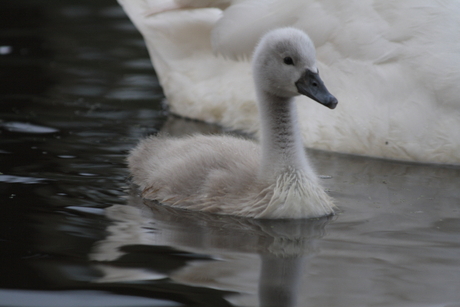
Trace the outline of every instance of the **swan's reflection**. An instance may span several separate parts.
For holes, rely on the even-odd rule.
[[[96,282],[133,282],[169,278],[175,283],[221,290],[227,293],[237,293],[226,298],[235,305],[286,306],[296,306],[296,300],[306,259],[316,253],[315,240],[323,236],[327,218],[312,220],[257,220],[215,215],[205,213],[184,211],[144,201],[133,193],[129,196],[128,205],[115,205],[106,209],[106,216],[114,222],[107,229],[107,237],[95,245],[90,256],[91,260],[98,261],[97,268],[104,274]],[[128,259],[131,253],[141,252],[151,256],[156,264],[148,269],[140,265],[120,266],[120,259]],[[185,261],[174,262],[174,255],[180,255]]]

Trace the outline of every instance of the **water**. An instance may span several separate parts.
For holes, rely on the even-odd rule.
[[[22,1],[0,2],[0,258],[0,306],[424,306],[460,306],[460,168],[400,163],[312,151],[311,155],[324,183],[336,200],[340,212],[331,219],[288,221],[263,221],[186,212],[142,202],[130,185],[125,160],[127,152],[142,137],[162,129],[174,135],[197,131],[203,133],[221,133],[218,127],[168,116],[162,104],[163,97],[141,38],[115,1]]]

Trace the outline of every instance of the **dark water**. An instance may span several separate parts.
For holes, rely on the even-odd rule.
[[[332,219],[289,221],[261,221],[177,211],[149,203],[144,204],[130,187],[125,161],[126,152],[142,137],[163,129],[173,134],[219,132],[219,128],[168,116],[162,104],[163,96],[141,38],[115,1],[0,1],[0,258],[0,306],[450,306],[460,306],[460,168],[399,163],[311,151],[311,156],[341,211]]]

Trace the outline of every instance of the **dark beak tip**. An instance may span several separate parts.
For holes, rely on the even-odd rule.
[[[338,100],[335,98],[331,99],[327,104],[324,105],[327,107],[331,109],[335,109],[338,103]]]

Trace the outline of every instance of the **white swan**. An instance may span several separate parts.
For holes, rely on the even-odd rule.
[[[300,94],[306,95],[332,109],[337,105],[337,99],[329,93],[319,77],[313,44],[307,35],[299,30],[291,28],[283,28],[269,32],[264,36],[255,51],[253,63],[254,79],[259,103],[260,119],[262,126],[260,154],[258,145],[250,141],[228,136],[206,136],[200,135],[184,138],[150,137],[143,141],[133,150],[128,158],[129,166],[134,182],[141,187],[144,198],[158,200],[164,204],[195,210],[257,218],[309,218],[333,214],[333,203],[321,186],[305,155],[297,123],[296,106],[292,98]]]
[[[314,148],[363,155],[403,160],[441,163],[460,164],[460,97],[458,89],[460,82],[460,42],[458,38],[460,26],[460,1],[431,0],[411,1],[387,0],[363,1],[319,0],[218,0],[119,0],[133,22],[144,36],[156,71],[172,111],[177,114],[250,132],[259,130],[254,90],[252,86],[250,64],[246,61],[233,61],[229,58],[243,58],[250,55],[259,37],[269,29],[284,26],[293,26],[309,33],[317,49],[319,70],[326,76],[328,86],[341,100],[341,111],[329,114],[318,106],[306,103],[299,104],[300,118],[315,113],[308,121],[300,123],[305,146]],[[196,8],[217,4],[225,11],[215,8]],[[300,96],[297,100],[308,99]]]

